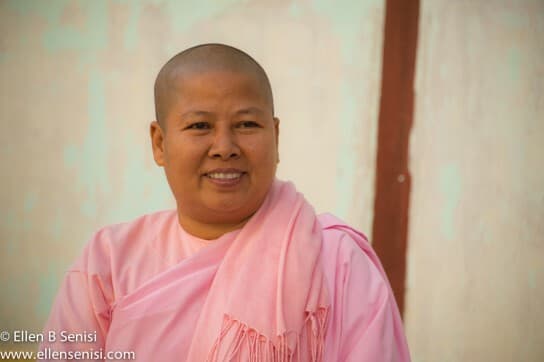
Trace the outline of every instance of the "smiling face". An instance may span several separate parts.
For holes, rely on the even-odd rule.
[[[261,205],[274,179],[278,160],[278,144],[279,120],[273,117],[272,106],[259,80],[250,73],[218,70],[178,74],[172,81],[168,104],[162,126],[155,122],[150,125],[154,157],[157,164],[164,167],[166,176],[177,203],[180,223],[188,232],[203,238],[212,238],[243,225]]]

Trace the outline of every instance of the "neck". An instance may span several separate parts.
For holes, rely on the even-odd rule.
[[[178,212],[178,219],[181,226],[186,232],[198,238],[206,240],[214,240],[229,232],[240,229],[245,225],[252,215],[239,222],[231,223],[207,223],[185,217],[185,216]]]

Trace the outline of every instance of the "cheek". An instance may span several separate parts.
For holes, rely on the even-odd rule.
[[[268,171],[274,168],[276,164],[276,145],[273,137],[264,137],[257,140],[253,140],[247,143],[245,148],[248,159],[253,163],[253,167],[257,170],[263,173],[268,173]]]
[[[202,159],[206,154],[206,150],[204,146],[205,142],[196,142],[192,139],[185,139],[180,137],[179,139],[173,140],[167,143],[165,149],[165,156],[171,168],[175,168],[179,171],[183,170],[187,170],[198,167]]]

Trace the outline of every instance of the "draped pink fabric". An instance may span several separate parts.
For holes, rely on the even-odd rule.
[[[264,204],[244,227],[212,241],[199,239],[186,233],[179,225],[176,211],[165,211],[144,216],[132,222],[106,227],[94,235],[81,256],[67,273],[44,331],[96,332],[96,340],[79,343],[44,342],[41,347],[59,351],[78,350],[134,351],[138,361],[224,361],[233,356],[242,361],[320,360],[327,361],[410,361],[400,317],[387,280],[378,260],[364,236],[331,215],[315,216],[313,210],[291,184],[277,181]]]
[[[325,322],[330,303],[319,259],[322,245],[322,232],[313,209],[295,189],[293,184],[276,180],[263,204],[239,233],[221,258],[221,262],[211,281],[208,293],[195,330],[188,359],[192,361],[223,361],[241,357],[248,360],[267,361],[267,356],[276,361],[322,361]]]

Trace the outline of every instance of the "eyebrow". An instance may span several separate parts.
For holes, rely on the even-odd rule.
[[[252,107],[243,108],[236,111],[235,114],[239,115],[242,114],[263,114],[264,112],[260,108],[251,106]],[[208,116],[214,113],[212,112],[205,111],[199,110],[191,110],[186,112],[181,115],[181,118],[184,119],[190,116]]]
[[[181,119],[184,119],[190,116],[206,116],[212,114],[212,112],[202,111],[196,110],[192,110],[186,112],[181,115]]]

